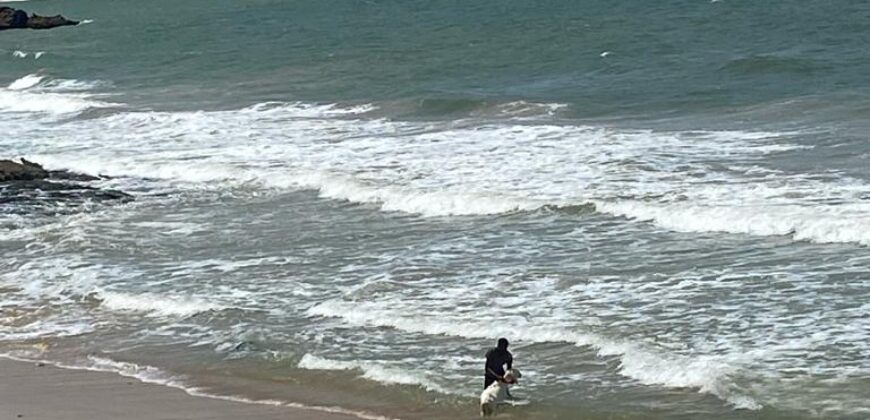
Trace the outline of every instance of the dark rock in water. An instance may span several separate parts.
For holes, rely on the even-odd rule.
[[[27,27],[34,29],[48,29],[60,26],[68,26],[79,25],[78,21],[69,20],[60,15],[50,16],[40,16],[34,14],[29,17],[27,23]]]
[[[74,211],[78,207],[89,202],[126,202],[134,200],[132,196],[121,191],[99,188],[81,183],[102,179],[98,177],[63,170],[55,171],[47,171],[39,164],[22,159],[20,163],[9,160],[0,160],[0,210],[11,213],[27,214],[37,212],[56,214],[58,212]]]
[[[9,7],[0,7],[0,30],[29,28],[34,29],[48,29],[60,26],[76,25],[80,22],[67,19],[61,15],[51,16],[41,16],[34,14],[28,16],[25,11]]]
[[[49,173],[39,165],[23,159],[20,164],[10,160],[0,160],[0,182],[4,181],[21,180],[27,180],[44,179],[49,177]]]
[[[107,177],[99,177],[86,174],[77,173],[64,170],[58,170],[56,171],[49,171],[49,178],[54,179],[72,181],[78,181],[82,182],[95,181],[103,179],[110,179]]]
[[[16,9],[8,7],[0,7],[0,29],[26,28],[28,17],[26,12]]]

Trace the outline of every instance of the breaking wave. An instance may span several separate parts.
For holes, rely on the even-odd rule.
[[[43,113],[52,115],[75,114],[93,108],[100,108],[114,106],[112,104],[94,99],[93,95],[79,92],[95,87],[97,83],[74,80],[56,79],[50,79],[45,75],[30,74],[13,81],[5,88],[0,88],[0,112],[23,113]]]
[[[188,183],[190,188],[263,188],[319,191],[320,197],[376,206],[382,211],[411,213],[427,217],[490,215],[547,208],[582,208],[594,204],[598,212],[652,223],[664,229],[691,232],[726,232],[759,235],[788,235],[799,241],[869,243],[864,221],[870,210],[859,200],[870,193],[870,187],[860,182],[845,185],[834,180],[782,172],[766,167],[763,159],[779,153],[795,153],[808,147],[790,141],[789,133],[729,131],[686,131],[674,132],[567,125],[513,119],[461,124],[385,120],[370,117],[380,106],[373,104],[320,104],[297,102],[266,102],[235,110],[202,112],[117,112],[98,118],[68,121],[49,130],[64,130],[53,137],[40,131],[28,136],[30,122],[22,126],[18,152],[52,167],[169,183]],[[0,89],[0,112],[33,112],[64,116],[107,105],[89,93],[100,83],[50,78],[40,74],[29,74]],[[523,113],[528,108],[558,110],[559,105],[516,102],[498,106]]]
[[[364,363],[355,361],[344,361],[334,360],[317,356],[310,354],[305,354],[299,362],[298,367],[302,369],[317,370],[354,370],[361,371],[363,378],[378,382],[384,384],[391,384],[419,386],[427,390],[444,394],[450,393],[448,390],[442,387],[422,374],[407,371],[386,365],[369,362]]]
[[[191,316],[199,313],[223,309],[219,306],[193,297],[159,295],[151,293],[134,294],[104,291],[94,293],[94,299],[100,301],[102,307],[110,310],[126,312],[142,312],[157,316]]]
[[[818,243],[857,243],[863,245],[870,245],[870,220],[866,217],[870,212],[870,205],[862,203],[835,205],[802,206],[792,205],[754,205],[734,206],[694,205],[690,203],[662,204],[633,201],[622,202],[594,202],[598,211],[629,218],[634,220],[650,222],[667,229],[682,232],[721,232],[765,236],[789,236],[793,239]]]
[[[466,319],[451,320],[447,317],[436,318],[419,316],[410,316],[391,310],[379,308],[372,304],[353,303],[333,300],[316,305],[307,311],[309,316],[339,318],[352,325],[363,326],[389,327],[404,331],[432,335],[447,335],[468,338],[479,338],[492,339],[508,335],[519,341],[535,343],[559,342],[596,348],[600,356],[616,356],[620,358],[619,373],[648,385],[659,385],[677,388],[690,387],[718,396],[739,408],[758,409],[762,406],[746,395],[741,395],[729,381],[729,376],[745,362],[746,355],[692,357],[662,353],[636,344],[582,332],[545,327],[535,324],[522,325],[471,321]],[[318,359],[310,359],[305,363],[309,366],[331,366],[335,368],[356,368],[356,365],[326,362],[321,363]]]

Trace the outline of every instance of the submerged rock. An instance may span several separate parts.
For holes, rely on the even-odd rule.
[[[35,180],[48,178],[49,174],[41,165],[22,159],[20,164],[10,160],[0,160],[0,182],[4,181],[21,180]]]
[[[78,25],[80,22],[70,20],[60,15],[50,16],[41,16],[33,14],[28,18],[27,27],[33,29],[48,29],[60,26],[71,26]]]
[[[0,29],[22,28],[26,28],[28,17],[26,12],[9,7],[0,7]]]
[[[103,178],[62,170],[50,172],[37,163],[21,159],[20,163],[10,160],[0,160],[0,206],[4,212],[25,214],[41,210],[54,211],[73,208],[86,202],[105,201],[125,202],[133,200],[132,196],[121,191],[94,187],[83,183],[102,179]]]
[[[11,29],[22,29],[26,28],[37,29],[48,29],[61,26],[79,25],[78,21],[70,20],[60,15],[50,16],[42,16],[34,14],[28,16],[26,12],[22,10],[9,7],[0,7],[0,30]]]

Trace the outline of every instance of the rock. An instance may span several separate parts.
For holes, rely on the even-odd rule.
[[[20,158],[21,164],[28,167],[37,169],[42,170],[44,170],[43,166],[37,163],[28,160],[24,158]]]
[[[47,29],[62,26],[76,25],[80,22],[67,19],[61,15],[51,16],[42,16],[34,14],[28,16],[25,11],[9,7],[0,7],[0,30],[29,28],[34,29]]]
[[[28,17],[26,12],[9,7],[0,7],[0,29],[25,28],[27,27],[27,23]]]
[[[31,162],[22,159],[22,163],[17,163],[10,160],[0,160],[0,181],[25,180],[31,180],[44,179],[49,177],[49,173],[40,166]]]
[[[0,160],[0,212],[23,214],[41,213],[56,214],[60,212],[77,211],[76,209],[89,202],[128,202],[133,200],[132,196],[121,191],[99,188],[82,183],[84,182],[100,180],[101,178],[64,170],[48,171],[37,163],[22,159],[20,163],[9,160]]]
[[[91,181],[95,181],[108,178],[99,177],[86,174],[77,173],[64,170],[58,170],[54,171],[49,171],[49,178],[54,179],[72,181],[79,181],[84,182]]]
[[[48,29],[60,26],[70,26],[79,25],[78,21],[69,20],[60,15],[50,16],[41,16],[33,14],[28,18],[27,27],[34,29]]]

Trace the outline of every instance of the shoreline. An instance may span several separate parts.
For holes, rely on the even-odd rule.
[[[24,418],[79,420],[108,420],[122,417],[127,420],[180,419],[190,420],[254,418],[259,419],[338,420],[387,419],[378,415],[354,412],[337,407],[321,407],[275,401],[248,401],[237,397],[199,394],[177,385],[152,383],[115,372],[63,366],[47,361],[30,361],[5,355],[0,357],[0,371],[4,380],[0,382],[0,418]]]

